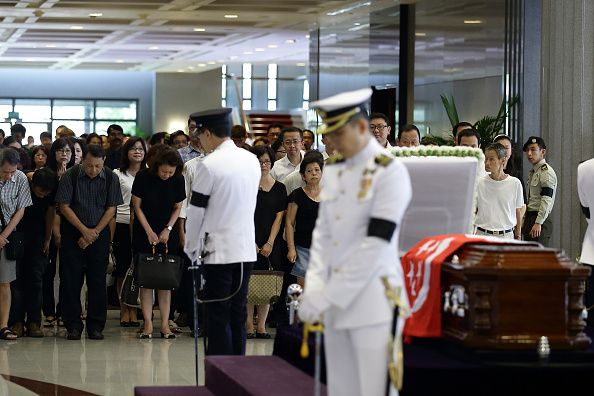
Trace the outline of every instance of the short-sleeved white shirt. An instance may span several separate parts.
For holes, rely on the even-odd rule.
[[[524,204],[522,186],[520,180],[514,177],[508,175],[504,180],[498,181],[494,180],[488,175],[479,179],[477,189],[477,214],[475,220],[475,226],[492,231],[501,231],[514,228],[517,222],[516,215],[516,209],[522,208]]]
[[[113,172],[118,176],[122,196],[124,203],[117,206],[116,218],[116,222],[119,223],[130,224],[130,214],[131,210],[130,206],[131,196],[131,191],[134,180],[135,177],[131,175],[127,172],[123,172],[116,168]]]

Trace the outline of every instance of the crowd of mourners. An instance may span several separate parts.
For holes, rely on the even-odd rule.
[[[44,328],[64,327],[67,340],[79,340],[85,330],[89,339],[103,340],[109,302],[106,273],[115,279],[115,290],[119,294],[128,270],[140,254],[152,252],[154,246],[183,258],[185,267],[191,265],[183,250],[185,238],[184,221],[189,195],[185,163],[208,155],[201,146],[195,122],[189,118],[188,131],[158,132],[146,139],[126,135],[119,124],[110,125],[105,135],[93,133],[78,136],[66,126],[57,127],[54,135],[44,131],[39,137],[41,145],[35,145],[31,136],[25,145],[26,128],[20,124],[12,125],[9,137],[0,129],[0,196],[2,228],[0,235],[0,339],[13,340],[23,336],[44,337]],[[230,137],[236,145],[253,153],[259,161],[261,174],[254,219],[256,260],[254,270],[284,271],[282,294],[275,305],[248,305],[247,338],[271,338],[266,328],[287,322],[285,295],[286,285],[297,282],[303,285],[320,201],[320,184],[327,159],[341,155],[323,136],[319,145],[313,131],[273,123],[262,136],[252,137],[241,124],[233,126]],[[541,138],[530,138],[523,148],[533,168],[526,189],[519,179],[520,174],[511,139],[500,134],[485,150],[485,173],[479,176],[475,233],[512,238],[535,239],[547,244],[551,226],[548,217],[555,198],[556,177],[544,159],[546,147]],[[175,338],[187,327],[200,333],[193,325],[193,297],[191,275],[184,270],[181,285],[177,290],[139,289],[140,308],[120,303],[120,327],[134,328],[140,338],[150,338],[153,333],[153,310],[158,307],[161,319],[159,331],[162,338]],[[370,131],[384,148],[390,149],[391,126],[387,116],[373,112],[370,116]],[[452,132],[455,144],[479,148],[480,136],[470,123],[459,123]],[[395,145],[413,147],[425,143],[416,125],[406,125],[395,134]],[[18,241],[17,231],[26,236]]]

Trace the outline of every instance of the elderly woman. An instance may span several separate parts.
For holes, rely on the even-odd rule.
[[[181,208],[182,203],[186,197],[184,177],[181,175],[183,164],[178,152],[167,146],[155,158],[151,159],[148,169],[139,171],[135,178],[132,188],[132,196],[131,200],[134,212],[132,244],[135,254],[142,253],[151,253],[154,248],[163,253],[167,251],[175,255],[179,242],[179,234],[176,224]],[[153,289],[140,288],[140,294],[141,306],[144,319],[144,328],[138,336],[142,339],[151,339],[153,330],[152,314],[153,302]],[[158,299],[161,316],[161,338],[174,339],[175,335],[169,327],[168,319],[170,315],[171,297],[171,290],[158,290]]]
[[[297,277],[297,281],[302,287],[303,285],[309,259],[309,249],[311,245],[313,231],[318,213],[320,198],[320,183],[324,163],[322,154],[316,151],[310,151],[304,157],[299,170],[302,177],[306,185],[296,189],[290,194],[286,221],[286,235],[288,247],[288,252],[287,257],[294,266],[291,273]]]

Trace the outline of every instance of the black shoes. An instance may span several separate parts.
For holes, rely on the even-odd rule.
[[[77,330],[71,330],[73,331],[68,331],[67,338],[67,340],[80,340],[81,338],[81,332]]]
[[[97,330],[93,330],[95,331],[89,331],[87,335],[87,338],[93,340],[103,340],[104,338],[104,336],[101,331]]]

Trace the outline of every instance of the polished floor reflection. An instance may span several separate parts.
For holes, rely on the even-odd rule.
[[[46,330],[46,337],[41,339],[25,338],[10,342],[0,341],[0,374],[64,386],[100,395],[133,395],[133,387],[139,385],[191,385],[195,383],[194,357],[194,346],[188,330],[175,340],[164,340],[160,338],[149,340],[140,340],[136,338],[136,328],[119,328],[118,312],[110,311],[103,341],[88,340],[84,338],[80,341],[69,341],[65,339],[65,330],[59,327],[57,337],[55,329]],[[247,355],[271,355],[273,346],[273,339],[268,340],[248,340]],[[32,394],[19,386],[23,383],[0,381],[0,395],[27,395]],[[54,388],[50,394],[73,394],[65,390],[61,391]],[[203,360],[200,366],[200,383],[204,382]],[[204,358],[202,339],[198,353]],[[40,392],[24,385],[36,393]],[[8,388],[10,392],[4,393]]]

